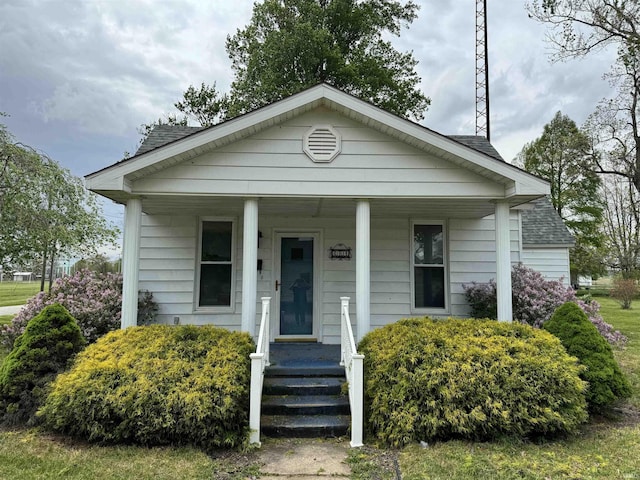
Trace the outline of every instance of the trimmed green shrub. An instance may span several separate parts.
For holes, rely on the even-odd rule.
[[[577,357],[581,364],[587,368],[581,373],[581,378],[589,383],[586,394],[589,409],[593,412],[599,412],[620,398],[630,397],[632,388],[615,360],[611,347],[601,335],[582,310],[574,302],[568,302],[558,308],[549,320],[543,324],[543,328],[558,337],[570,355]]]
[[[213,327],[151,325],[110,332],[79,355],[70,371],[59,376],[52,385],[52,390],[40,412],[46,426],[56,431],[94,441],[148,445],[177,444],[190,444],[209,448],[242,446],[248,438],[248,416],[250,373],[250,353],[255,349],[250,335]]]
[[[0,422],[7,425],[24,424],[31,425],[36,423],[36,411],[45,399],[49,389],[50,382],[67,367],[70,359],[83,348],[86,342],[75,320],[62,305],[52,305],[45,308],[28,323],[23,334],[16,339],[13,348],[0,367]]]
[[[574,430],[587,419],[585,395],[586,384],[578,377],[581,369],[576,359],[568,355],[557,338],[547,332],[518,323],[501,323],[490,320],[435,320],[425,318],[403,320],[371,332],[364,337],[358,350],[365,355],[365,400],[367,429],[378,439],[393,446],[400,446],[413,441],[450,438],[489,439],[504,435],[529,436],[558,434]]]

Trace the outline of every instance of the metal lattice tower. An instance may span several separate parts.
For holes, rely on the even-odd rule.
[[[489,99],[488,54],[487,21],[487,13],[486,6],[487,0],[476,0],[476,135],[481,136],[485,136],[490,142],[490,118]]]

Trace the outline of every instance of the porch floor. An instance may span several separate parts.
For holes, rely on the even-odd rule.
[[[328,369],[339,368],[340,356],[340,345],[332,345],[317,343],[270,343],[270,357],[271,369],[277,368],[290,369]]]

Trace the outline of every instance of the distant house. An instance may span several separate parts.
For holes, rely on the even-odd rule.
[[[569,249],[574,246],[575,240],[557,213],[548,197],[544,197],[529,203],[530,209],[522,211],[521,217],[522,227],[522,251],[521,262],[543,274],[546,279],[553,280],[560,280],[566,285],[570,285],[570,268]]]
[[[35,275],[31,272],[16,272],[14,273],[13,274],[13,281],[19,282],[26,281],[31,281],[35,280]]]
[[[468,316],[469,310],[462,284],[497,279],[499,320],[511,321],[511,265],[520,261],[537,269],[550,278],[569,277],[568,249],[574,241],[545,198],[551,190],[545,181],[505,162],[484,137],[446,136],[385,111],[324,83],[252,112],[206,129],[163,125],[153,131],[134,156],[86,176],[89,189],[125,206],[123,327],[136,324],[137,289],[150,289],[160,306],[158,321],[169,323],[211,324],[256,333],[260,297],[272,297],[270,340],[304,339],[327,343],[340,343],[340,297],[349,296],[358,339],[372,329],[408,316]]]

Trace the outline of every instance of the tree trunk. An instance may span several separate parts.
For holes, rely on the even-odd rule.
[[[43,256],[41,273],[41,277],[40,292],[44,291],[45,285],[46,268],[47,264],[48,252],[48,247],[46,244],[44,249]]]
[[[51,249],[50,270],[49,283],[48,288],[51,293],[51,289],[53,280],[54,271],[55,253],[55,249],[53,248]]]

